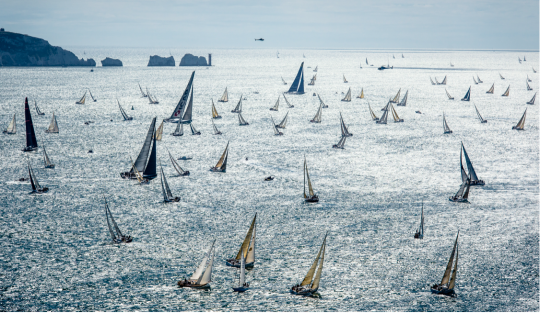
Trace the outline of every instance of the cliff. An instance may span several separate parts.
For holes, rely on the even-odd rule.
[[[159,57],[161,56],[153,55],[155,56],[150,56],[149,62],[147,66],[175,66],[175,61],[173,56],[167,57],[169,58],[163,57]]]
[[[2,31],[0,33],[0,66],[96,66],[94,59],[78,59],[75,54],[60,47],[52,46],[45,40],[27,35]]]
[[[101,61],[101,63],[103,67],[108,66],[123,66],[123,65],[122,61],[118,59],[114,59],[107,57],[105,59]]]
[[[200,57],[195,56],[191,54],[185,54],[182,58],[179,66],[208,66],[207,62],[205,57],[200,56]]]

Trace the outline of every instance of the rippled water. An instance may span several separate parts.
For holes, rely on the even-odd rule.
[[[92,74],[88,68],[0,68],[0,122],[5,129],[13,113],[17,113],[18,134],[0,137],[0,193],[0,310],[46,311],[102,310],[345,311],[387,310],[410,311],[537,311],[539,307],[539,135],[538,105],[525,105],[539,88],[538,77],[530,68],[539,69],[537,52],[405,52],[405,58],[382,51],[281,51],[279,60],[273,50],[170,51],[177,58],[187,52],[202,55],[213,52],[213,68],[150,68],[146,66],[150,54],[168,55],[169,50],[71,48],[75,53],[100,60],[107,56],[123,59],[124,68],[96,68]],[[143,187],[120,178],[119,173],[129,169],[129,157],[136,158],[152,118],[165,119],[171,114],[194,69],[194,124],[203,135],[172,137],[175,125],[166,123],[163,139],[158,146],[158,160],[162,162],[174,195],[182,197],[181,203],[163,205],[159,179]],[[254,213],[258,212],[257,265],[246,275],[253,288],[243,294],[232,293],[237,273],[224,265],[224,259],[236,254]],[[305,276],[326,231],[330,232],[319,298],[292,297],[287,290]],[[218,244],[211,291],[177,289],[175,281],[191,274],[214,238]],[[44,169],[41,153],[21,153],[24,144],[24,97],[37,100],[45,116],[32,115],[40,146],[44,142],[56,169]],[[480,178],[486,181],[486,187],[472,187],[469,204],[454,204],[447,200],[460,186],[459,155],[462,140]],[[428,287],[441,279],[457,231],[460,230],[460,258],[455,299],[432,295]],[[283,90],[280,75],[290,84],[302,61],[306,62],[306,80],[319,67],[316,86],[306,86],[307,94],[287,97],[296,106],[289,110],[282,104],[278,112],[268,111]],[[409,92],[408,106],[395,108],[405,123],[374,124],[369,117],[368,101],[378,116],[383,105],[400,90]],[[102,197],[106,197],[122,230],[135,238],[131,244],[117,246],[109,243]],[[304,205],[302,197],[302,162],[305,154],[320,204]],[[29,158],[41,183],[51,189],[46,195],[29,195],[30,185],[16,181],[26,175],[25,164]],[[191,156],[192,160],[178,162],[192,173],[190,177],[175,177],[165,147],[176,157]],[[216,163],[228,140],[231,144],[227,174],[212,173],[207,170]],[[354,136],[348,139],[344,151],[330,148],[339,140],[339,111]],[[290,121],[281,138],[273,136],[269,117],[279,120],[289,111]],[[424,200],[427,232],[423,241],[412,239]],[[312,93],[317,91],[330,108],[324,109],[321,124],[309,124],[319,105]],[[242,128],[232,111],[242,93],[245,97],[243,116],[251,125]],[[215,121],[223,136],[211,135],[211,98],[224,119]],[[139,94],[137,82],[151,91],[161,103],[152,106]],[[60,134],[44,134],[54,110],[57,116]],[[121,102],[135,120],[123,123],[114,98]],[[88,87],[99,101],[74,105]],[[527,107],[526,131],[511,130]],[[428,78],[448,75],[448,86],[432,86]],[[443,111],[454,134],[442,134]],[[489,122],[483,125],[477,120],[473,102]],[[339,101],[351,86],[354,100],[349,103]],[[471,103],[458,101],[472,84]],[[227,86],[231,102],[216,103]],[[378,71],[376,66],[390,62],[394,70]],[[528,74],[534,91],[526,91],[525,79]],[[472,76],[478,75],[485,83],[474,85]],[[446,100],[445,87],[457,101]],[[509,84],[510,98],[500,97]],[[364,100],[356,99],[362,87],[366,96]],[[269,174],[277,177],[273,182],[262,181]],[[495,83],[494,95],[484,93]],[[517,57],[529,59],[519,65]],[[374,66],[365,65],[366,56]],[[350,82],[344,85],[342,75]]]

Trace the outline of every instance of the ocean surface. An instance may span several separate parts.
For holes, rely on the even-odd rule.
[[[17,119],[17,135],[0,135],[0,311],[379,311],[539,311],[539,103],[526,104],[539,89],[538,52],[502,51],[406,51],[402,51],[304,50],[271,50],[225,50],[137,49],[65,47],[80,56],[102,60],[107,56],[123,60],[124,68],[67,68],[0,68],[0,125],[5,129],[14,113]],[[144,186],[120,177],[139,153],[153,116],[160,121],[170,116],[194,71],[194,125],[203,135],[171,136],[176,124],[166,123],[157,151],[174,195],[182,198],[178,204],[163,204],[159,178]],[[242,295],[231,292],[237,281],[237,270],[226,266],[224,260],[236,255],[254,214],[258,214],[255,268],[246,274],[252,288]],[[319,297],[308,298],[289,295],[289,288],[304,278],[328,230],[328,241]],[[215,238],[216,258],[210,290],[179,289],[176,281],[191,275]],[[485,187],[471,187],[468,205],[447,201],[460,188],[460,150],[462,141],[480,178],[486,182]],[[44,115],[38,117],[31,105],[38,143],[45,146],[56,169],[44,169],[42,151],[25,154],[24,98],[37,102]],[[459,262],[455,298],[432,295],[429,287],[441,280],[459,229]],[[178,64],[184,53],[207,56],[211,52],[213,67],[146,67],[150,55],[169,56],[171,52]],[[368,103],[380,118],[382,106],[401,89],[401,97],[408,91],[407,107],[395,107],[403,122],[378,125],[371,120]],[[278,113],[268,110],[291,84],[301,63],[305,62],[306,94],[286,96],[295,108],[287,109],[282,96]],[[103,197],[109,201],[112,212],[123,232],[135,238],[131,244],[111,245],[106,223]],[[317,205],[303,203],[303,164],[305,155],[314,187],[321,200]],[[47,194],[30,195],[30,185],[17,179],[27,176],[26,162],[30,161],[41,184],[50,188]],[[178,163],[192,175],[176,178],[166,148],[177,158],[188,155],[194,159]],[[216,164],[228,141],[230,145],[227,173],[212,173],[208,169]],[[339,112],[353,136],[347,139],[344,150],[331,148],[340,139]],[[288,111],[290,119],[282,137],[273,136],[270,116],[278,123]],[[423,202],[426,223],[424,240],[413,240]],[[243,94],[243,117],[251,124],[240,128],[236,114],[230,112]],[[212,135],[211,100],[223,118],[214,122],[224,135]],[[323,110],[321,124],[310,123],[319,106],[315,91],[329,107]],[[44,134],[54,111],[61,133]],[[160,101],[152,106],[139,92],[138,82]],[[98,101],[75,104],[88,88]],[[125,122],[119,112],[116,97],[134,120]],[[525,131],[512,130],[527,108]],[[442,112],[454,133],[443,135]],[[319,66],[315,86],[307,86],[315,67]],[[430,78],[440,81],[447,76],[447,86],[431,85]],[[230,102],[217,102],[227,86]],[[471,102],[460,101],[471,85]],[[340,102],[350,87],[353,101]],[[488,123],[479,123],[474,104]],[[382,64],[394,65],[394,70],[376,70]],[[527,74],[531,81],[532,92],[526,89]],[[268,175],[276,176],[273,182],[262,181]],[[474,85],[473,78],[480,77],[483,83]],[[510,97],[500,96],[510,86]],[[494,95],[485,93],[494,84]],[[356,98],[363,88],[365,99]],[[445,89],[456,99],[448,100]]]

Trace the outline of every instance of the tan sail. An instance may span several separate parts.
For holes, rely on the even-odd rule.
[[[326,234],[325,237],[317,255],[311,267],[303,280],[300,285],[303,286],[310,285],[312,282],[313,277],[317,268],[317,264],[318,264],[326,242]]]
[[[401,89],[399,89],[398,93],[396,95],[391,101],[391,102],[396,103],[398,103],[399,102],[400,94]]]
[[[228,151],[228,147],[229,143],[228,141],[226,148],[223,153],[221,157],[215,167],[220,169],[223,164]]]
[[[163,132],[164,123],[163,120],[161,124],[156,131],[155,136],[155,140],[157,141],[161,141]]]
[[[364,98],[363,88],[362,87],[361,94],[358,96],[356,97],[362,99]]]
[[[132,165],[132,170],[133,168],[136,175],[137,179],[139,183],[143,182],[143,180],[144,180],[142,176],[138,170],[135,166],[131,158],[130,156],[130,160]]]
[[[395,122],[397,122],[401,121],[401,120],[398,115],[394,107],[392,107],[394,106],[390,104],[392,114]]]
[[[494,82],[493,85],[491,87],[486,93],[493,94],[494,92]]]
[[[12,119],[8,127],[5,131],[5,133],[10,134],[15,134],[16,132],[16,115],[14,114]]]
[[[217,101],[219,102],[228,102],[228,95],[227,86],[220,100]]]
[[[518,123],[513,129],[521,130],[525,129],[524,128],[526,117],[526,113],[527,109],[526,109],[522,117]]]
[[[320,263],[316,274],[311,286],[311,289],[315,289],[314,290],[318,289],[322,273],[323,266],[325,253],[326,246],[325,242],[326,240],[326,236],[323,245],[323,249],[322,254],[320,259]]]
[[[506,96],[504,97],[509,96],[510,86],[508,86],[508,87],[504,94],[501,95],[504,96]]]
[[[368,104],[371,116],[373,120],[377,120],[380,118],[376,117],[376,116],[371,108],[369,104]]]
[[[256,213],[253,219],[253,220],[244,240],[236,257],[237,261],[241,259],[241,253],[244,252],[244,256],[245,260],[247,258],[248,250],[252,237],[252,236],[255,226],[257,214]]]
[[[212,117],[215,118],[219,117],[219,115],[216,109],[212,98]]]
[[[444,285],[444,284],[448,283],[450,276],[453,262],[455,253],[456,251],[459,234],[459,230],[458,232],[453,249],[448,263],[440,285]]]
[[[85,104],[86,92],[85,93],[82,98],[78,101],[77,100],[76,104]]]
[[[307,165],[306,159],[305,158],[304,166],[307,179],[308,185],[308,191],[310,196],[313,196],[314,194],[314,193],[311,182],[308,170]],[[307,196],[304,192],[304,197],[307,198]]]
[[[253,230],[252,237],[249,248],[248,249],[247,257],[245,258],[245,262],[247,263],[251,263],[255,262],[255,250],[256,232],[256,224]]]

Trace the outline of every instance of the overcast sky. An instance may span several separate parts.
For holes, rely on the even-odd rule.
[[[539,0],[498,0],[404,1],[388,0],[366,1],[317,0],[235,1],[158,1],[139,0],[121,1],[110,0],[66,1],[46,1],[0,0],[0,26],[9,31],[23,33],[48,40],[52,45],[65,46],[175,47],[182,48],[250,48],[357,49],[539,49]],[[264,38],[265,42],[255,42],[254,38]]]

